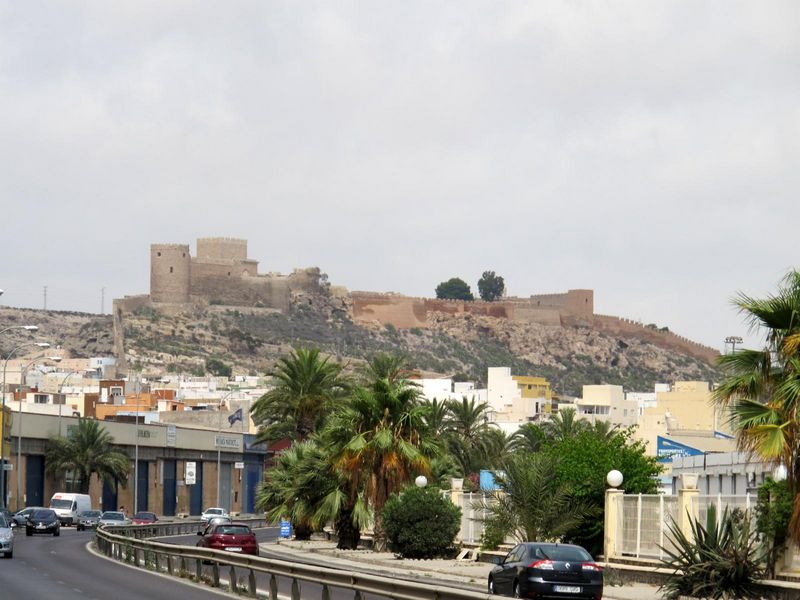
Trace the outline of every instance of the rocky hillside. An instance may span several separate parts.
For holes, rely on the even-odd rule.
[[[169,372],[204,373],[206,361],[214,357],[232,366],[237,373],[264,374],[279,356],[295,345],[313,345],[354,365],[377,351],[405,354],[411,365],[423,371],[445,373],[460,378],[485,382],[487,366],[510,366],[514,374],[545,375],[560,394],[580,395],[583,383],[623,384],[627,390],[651,391],[655,382],[718,378],[713,366],[632,338],[617,338],[585,328],[556,328],[467,315],[435,317],[430,329],[397,330],[391,327],[356,325],[350,320],[345,300],[318,298],[297,298],[290,316],[267,309],[240,309],[212,306],[171,317],[146,308],[124,318],[125,350],[130,366],[154,377]],[[0,308],[0,328],[31,323],[41,326],[36,335],[14,331],[3,335],[0,345],[5,355],[13,342],[36,337],[64,346],[75,356],[107,355],[113,352],[112,317],[77,313]]]

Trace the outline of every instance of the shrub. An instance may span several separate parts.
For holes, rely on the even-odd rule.
[[[487,520],[484,524],[484,528],[480,538],[480,548],[483,550],[496,550],[505,540],[509,532],[506,529],[500,521],[496,520]]]
[[[384,525],[390,549],[403,558],[422,558],[426,559],[449,555],[454,549],[454,540],[460,529],[461,509],[445,498],[441,497],[439,490],[432,488],[409,487],[400,494],[391,498],[384,507],[383,512]]]
[[[758,488],[758,497],[756,509],[756,526],[758,531],[763,537],[767,553],[767,568],[770,578],[775,576],[775,566],[783,551],[788,533],[788,528],[793,506],[793,496],[786,481],[777,482],[769,478]]]
[[[675,547],[663,547],[669,558],[663,561],[666,567],[675,570],[666,583],[661,587],[667,600],[675,600],[683,596],[698,598],[723,599],[753,598],[758,596],[755,590],[757,580],[763,577],[764,551],[760,549],[755,532],[751,529],[749,515],[740,511],[729,512],[726,508],[718,524],[716,518],[716,509],[712,504],[708,509],[705,528],[699,520],[691,519],[691,534],[688,538],[674,521],[669,524],[669,537]]]

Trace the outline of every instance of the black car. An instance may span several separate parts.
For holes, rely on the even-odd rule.
[[[488,579],[488,589],[491,594],[503,594],[516,597],[539,599],[564,597],[601,600],[603,591],[603,572],[601,567],[595,563],[591,555],[583,548],[577,545],[546,543],[522,543],[514,547],[498,566],[493,567]]]
[[[58,516],[53,510],[47,509],[39,509],[31,512],[25,525],[26,529],[26,536],[43,533],[50,534],[56,536],[60,536],[60,521]]]

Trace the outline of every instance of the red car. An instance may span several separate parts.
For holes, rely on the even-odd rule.
[[[155,514],[151,512],[140,511],[135,514],[132,518],[132,523],[135,525],[139,525],[152,524],[158,520]]]
[[[197,542],[196,546],[217,550],[221,550],[258,556],[258,546],[255,535],[248,526],[240,523],[223,523],[219,524],[211,524],[203,531],[197,533],[202,538]]]

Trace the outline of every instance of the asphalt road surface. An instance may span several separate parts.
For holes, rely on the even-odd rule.
[[[318,584],[309,582],[300,582],[301,598],[318,599],[322,597],[322,586]],[[279,528],[275,527],[253,529],[259,544],[276,540],[279,534]],[[158,539],[159,542],[187,545],[195,545],[200,537],[196,535],[174,536]],[[349,590],[331,587],[329,591],[332,600],[353,600],[354,592]],[[277,577],[278,595],[284,597],[290,597],[292,580],[285,577]],[[258,573],[256,577],[256,584],[259,591],[267,592],[269,586],[269,575]],[[286,560],[282,555],[273,555],[267,550],[261,549],[260,557]],[[370,594],[362,594],[363,600],[383,600],[387,597]],[[304,564],[315,565],[317,561],[310,560],[294,560]],[[211,575],[211,565],[207,565],[203,567],[205,574]],[[226,576],[226,569],[221,569],[221,578]]]
[[[194,600],[220,600],[221,596],[215,592],[187,585],[181,581],[159,576],[142,569],[134,569],[96,556],[85,549],[86,544],[95,534],[90,531],[77,532],[74,528],[64,527],[59,537],[44,535],[25,537],[24,528],[15,532],[14,559],[0,558],[0,597],[4,600],[36,600],[43,599],[66,600],[176,600],[186,598]]]

